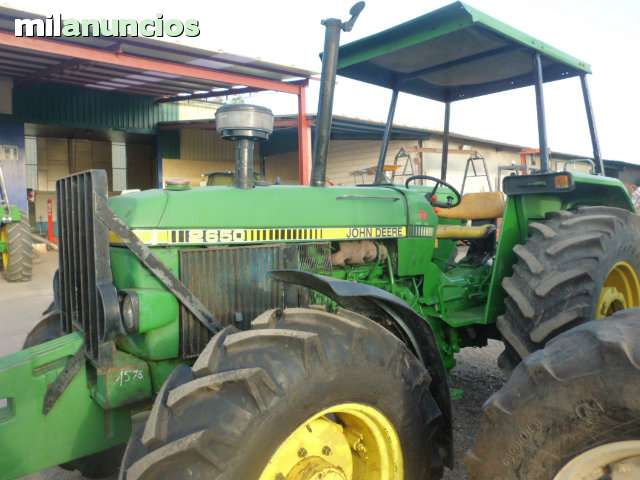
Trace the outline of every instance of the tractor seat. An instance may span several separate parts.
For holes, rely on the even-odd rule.
[[[504,212],[505,207],[502,193],[498,192],[480,192],[478,193],[471,193],[463,195],[459,204],[452,208],[436,208],[435,211],[439,218],[466,220],[494,220],[502,217]],[[475,227],[466,227],[470,229]]]
[[[501,192],[481,192],[479,193],[471,193],[463,195],[459,204],[455,207],[447,209],[445,208],[436,208],[436,214],[441,218],[462,220],[466,221],[471,220],[495,220],[502,217],[504,212],[504,201]],[[496,230],[496,226],[490,223],[483,225],[476,226],[456,225],[439,225],[437,228],[436,237],[440,239],[465,240],[470,240],[484,238]]]

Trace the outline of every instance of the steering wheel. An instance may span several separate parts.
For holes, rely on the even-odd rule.
[[[432,206],[444,208],[452,208],[460,204],[462,196],[458,190],[450,184],[443,180],[438,178],[426,175],[415,175],[408,178],[405,182],[405,187],[408,188],[410,183],[416,180],[429,180],[435,182],[435,185],[430,194],[425,196]],[[450,189],[455,196],[455,202],[453,197],[449,196],[447,198],[447,202],[443,202],[437,201],[437,197],[436,193],[440,184]]]

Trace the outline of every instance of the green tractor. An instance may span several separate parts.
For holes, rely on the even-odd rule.
[[[255,182],[252,153],[256,142],[267,140],[274,124],[269,110],[249,105],[229,105],[216,112],[216,129],[236,145],[234,185],[196,188],[181,184],[109,199],[105,172],[87,171],[57,181],[60,270],[54,279],[55,302],[28,337],[23,351],[0,359],[0,479],[11,479],[56,464],[97,478],[120,470],[121,479],[198,478],[276,480],[438,479],[453,464],[451,403],[447,376],[461,347],[486,345],[488,339],[504,340],[503,367],[509,369],[562,332],[597,316],[605,317],[620,309],[640,305],[640,223],[623,183],[604,176],[586,81],[589,66],[459,2],[380,33],[339,47],[340,31],[350,31],[364,4],[353,6],[350,20],[327,19],[311,186],[260,185]],[[453,101],[535,85],[541,150],[541,170],[535,174],[505,178],[506,203],[501,193],[459,194],[447,179],[448,126],[445,136],[441,178],[414,176],[403,185],[386,184],[383,173],[397,97],[402,92],[446,102],[446,126]],[[325,178],[336,73],[392,89],[392,99],[373,185],[327,188]],[[594,150],[596,175],[549,171],[542,82],[580,77]]]
[[[31,235],[31,229],[27,215],[19,210],[17,206],[10,204],[9,197],[3,172],[0,167],[0,254],[2,258],[1,266],[4,278],[10,282],[23,282],[31,280],[33,251]]]

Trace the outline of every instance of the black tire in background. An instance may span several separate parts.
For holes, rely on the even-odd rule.
[[[85,477],[91,479],[101,479],[113,476],[118,473],[121,460],[125,449],[125,444],[115,446],[104,451],[93,454],[59,465],[63,469],[71,471],[77,470]],[[27,335],[23,345],[23,349],[35,346],[62,336],[61,324],[59,314],[52,303],[45,311],[42,318]]]
[[[30,347],[38,345],[62,336],[62,332],[59,312],[56,310],[52,310],[50,305],[45,311],[41,319],[29,332],[26,337],[22,348],[23,350]]]
[[[522,358],[543,347],[550,339],[567,330],[597,317],[596,307],[605,281],[613,267],[619,262],[625,262],[640,276],[640,216],[626,210],[610,207],[581,207],[576,210],[549,213],[546,220],[529,223],[530,239],[523,245],[517,245],[514,250],[517,260],[513,268],[513,275],[504,279],[502,284],[506,294],[505,303],[505,314],[498,318],[497,326],[507,346],[499,364],[506,370],[512,370]],[[627,308],[640,307],[640,289],[636,290],[636,298]]]
[[[28,220],[28,216],[23,213],[21,221],[7,224],[1,227],[6,233],[8,261],[5,266],[3,262],[3,275],[6,280],[10,282],[25,282],[31,280],[32,274],[33,248],[31,234],[31,228]]]
[[[251,330],[241,332],[229,326],[214,337],[192,368],[181,366],[174,371],[157,396],[149,416],[135,417],[133,432],[123,460],[121,478],[126,480],[203,478],[221,480],[241,479],[257,480],[274,454],[295,430],[304,425],[311,432],[307,419],[336,404],[356,403],[373,407],[387,418],[397,433],[401,444],[405,478],[415,480],[435,479],[441,477],[442,470],[432,438],[440,424],[441,414],[429,391],[430,378],[425,368],[396,337],[367,318],[349,311],[340,310],[335,314],[314,308],[267,311],[254,320]],[[287,470],[275,476],[287,478]],[[342,417],[331,416],[335,423]],[[298,451],[301,458],[307,453]]]
[[[480,429],[473,448],[467,455],[466,464],[471,480],[552,480],[567,463],[579,455],[600,446],[616,442],[640,439],[640,308],[615,313],[609,321],[592,321],[577,327],[551,340],[545,348],[527,357],[514,371],[508,382],[484,404]],[[606,468],[601,472],[603,479],[612,478],[605,475]]]

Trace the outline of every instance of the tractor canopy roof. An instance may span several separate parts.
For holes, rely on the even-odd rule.
[[[592,72],[589,65],[501,22],[461,2],[456,2],[432,12],[378,33],[344,45],[339,50],[338,74],[346,77],[440,101],[454,101],[522,87],[535,84],[533,56],[536,52],[541,54],[545,83]]]

